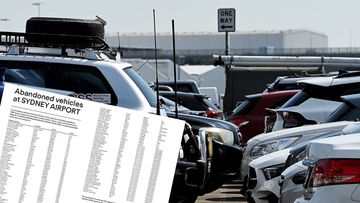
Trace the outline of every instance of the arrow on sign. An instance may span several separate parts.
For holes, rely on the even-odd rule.
[[[221,27],[222,29],[229,28],[233,28],[233,26],[228,26],[222,25]]]

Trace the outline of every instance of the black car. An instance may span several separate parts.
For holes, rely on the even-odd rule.
[[[240,165],[242,157],[241,135],[236,125],[226,121],[198,116],[183,114],[178,114],[178,118],[185,121],[191,125],[194,136],[205,137],[206,147],[208,147],[206,158],[208,162],[207,166],[208,168],[206,180],[200,179],[199,180],[201,171],[204,168],[194,166],[191,173],[185,170],[181,171],[177,169],[177,175],[175,176],[172,189],[179,195],[179,191],[183,191],[183,196],[188,196],[191,194],[202,195],[213,191],[222,186],[225,182],[239,178],[240,172]],[[215,135],[220,130],[233,138],[231,144]],[[185,182],[191,178],[197,182],[190,184]],[[175,114],[172,112],[167,112],[168,116],[174,118]],[[190,177],[185,177],[190,175]]]
[[[178,80],[176,84],[176,88],[178,92],[196,93],[200,94],[200,92],[196,82],[193,80]],[[175,82],[173,81],[159,81],[158,83],[161,88],[163,88],[163,90],[165,90],[167,86],[167,91],[174,91],[175,89]],[[153,84],[152,82],[152,86],[155,86],[154,82]],[[159,89],[161,91],[160,87]]]
[[[199,112],[203,112],[204,113],[199,113],[197,114],[212,118],[222,119],[224,118],[223,113],[220,109],[213,104],[205,95],[201,94],[191,93],[177,92],[177,103],[191,110]],[[160,95],[170,100],[175,101],[175,92],[167,91],[159,91]]]

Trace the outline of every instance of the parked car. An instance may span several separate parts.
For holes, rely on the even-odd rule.
[[[178,92],[177,95],[178,104],[179,104],[191,110],[204,113],[198,113],[198,115],[201,115],[212,118],[223,119],[224,117],[222,111],[215,106],[212,102],[208,100],[206,96],[201,94],[191,93]],[[161,90],[160,95],[170,100],[175,101],[175,92],[166,91],[162,91]]]
[[[336,130],[341,130],[347,125],[352,122],[346,121],[340,121],[338,122],[326,123],[322,124],[297,127],[293,128],[285,129],[269,133],[265,133],[254,137],[248,141],[243,154],[243,158],[241,164],[241,176],[245,186],[248,178],[249,167],[249,163],[254,160],[266,154],[292,147],[308,140],[314,139],[318,136],[322,135],[322,133],[329,132]],[[244,187],[243,189],[245,190],[248,188]]]
[[[298,92],[297,90],[291,90],[287,91],[281,91],[248,95],[246,96],[244,101],[231,112],[226,116],[226,120],[231,122],[238,126],[247,121],[246,125],[241,126],[240,130],[242,134],[244,144],[252,137],[261,133],[264,132],[264,119],[267,114],[267,109],[269,108],[273,109],[279,107]]]
[[[0,53],[0,67],[5,70],[5,81],[42,88],[56,89],[64,91],[73,92],[76,97],[136,110],[148,113],[155,113],[157,104],[156,96],[148,84],[132,69],[131,64],[120,62],[117,53],[108,46],[101,38],[101,23],[86,20],[50,18],[33,18],[29,20],[33,26],[27,26],[27,32],[31,29],[31,33],[21,33],[1,32],[0,46],[5,47]],[[208,160],[209,149],[206,144],[214,142],[205,142],[210,136],[204,137],[214,132],[219,140],[219,131],[226,125],[217,125],[211,129],[206,129],[202,135],[194,134],[190,126],[186,125],[183,136],[183,141],[181,147],[182,156],[179,156],[175,175],[175,179],[181,180],[182,185],[171,191],[172,202],[194,202],[198,196],[205,193],[205,189],[216,184],[206,185],[219,180],[212,180],[213,176],[210,172],[212,162],[216,160],[218,153]],[[68,28],[79,23],[84,24],[86,29],[80,29],[77,34]],[[212,172],[232,170],[224,164]],[[199,120],[197,128],[208,127],[209,123]],[[241,153],[240,145],[234,141],[232,147]],[[227,133],[227,138],[231,134],[235,141],[239,134]],[[166,116],[166,109],[160,108],[161,115]],[[46,22],[49,26],[39,26]],[[184,189],[192,192],[184,193]],[[95,24],[97,29],[92,29]]]
[[[225,183],[229,181],[238,179],[240,176],[240,169],[242,154],[241,140],[242,138],[238,128],[232,123],[217,119],[201,117],[202,116],[196,116],[185,114],[178,114],[178,118],[186,121],[190,124],[195,135],[201,135],[202,133],[206,133],[206,138],[210,133],[217,134],[211,140],[212,152],[211,150],[212,158],[209,170],[210,172],[208,181],[204,187],[201,195],[211,192],[217,189]],[[183,190],[184,194],[193,192],[194,189],[188,188],[191,190]],[[174,118],[175,114],[172,112],[168,112],[167,116]],[[182,184],[173,184],[173,187],[181,187]],[[179,180],[184,182],[184,179]]]
[[[301,160],[288,167],[287,169],[283,171],[280,177],[279,186],[280,184],[280,194],[279,203],[283,203],[294,202],[297,198],[301,197],[305,190],[304,189],[303,185],[305,181],[305,176],[307,168],[307,167],[302,164],[303,160]]]
[[[341,101],[337,101],[327,100],[314,98],[310,98],[298,105],[290,107],[284,108],[272,109],[271,111],[275,112],[274,116],[278,117],[273,125],[272,130],[273,131],[285,128],[299,127],[299,126],[315,124],[325,122],[323,121],[331,115],[342,103]],[[269,118],[267,117],[265,121],[266,126],[271,125],[272,124],[268,122]],[[270,127],[267,128],[270,129]]]
[[[175,107],[175,102],[172,101],[164,97],[160,96],[160,102],[163,104],[166,111],[175,112],[176,108]],[[177,104],[177,107],[178,113],[189,114],[196,114],[193,112],[187,108],[181,105]]]
[[[294,202],[300,203],[321,202],[339,202],[346,203],[359,202],[360,200],[359,174],[360,170],[360,143],[359,134],[353,134],[351,135],[347,135],[345,140],[343,137],[336,137],[323,139],[310,142],[306,152],[308,159],[304,161],[304,164],[309,167],[307,173],[306,182],[305,180],[306,191],[303,196]]]
[[[200,94],[199,88],[197,84],[194,80],[177,80],[177,91],[180,92],[195,93]],[[160,81],[158,82],[159,86],[167,86],[171,88],[171,89],[168,90],[175,90],[175,85],[174,81]],[[155,82],[152,82],[151,85],[155,90]]]
[[[335,76],[331,76],[315,78],[311,78],[298,82],[305,87],[293,97],[286,102],[281,108],[286,108],[298,106],[304,103],[310,105],[313,103],[317,105],[316,107],[320,107],[323,105],[328,104],[334,107],[332,104],[337,105],[331,102],[341,102],[341,96],[346,95],[358,93],[360,92],[360,79],[359,72],[353,72],[349,73],[340,74]],[[274,131],[281,129],[285,127],[283,121],[280,111],[277,115],[276,121],[272,130]],[[324,122],[325,116],[321,116],[316,120],[312,120],[318,123]],[[296,119],[296,116],[290,114],[285,115],[291,119]],[[313,110],[317,111],[317,108],[313,108]],[[308,115],[312,112],[308,111]],[[288,126],[293,128],[293,125]]]
[[[280,76],[276,78],[273,82],[267,85],[265,90],[263,91],[266,92],[270,92],[288,90],[299,90],[303,88],[302,86],[297,83],[300,81],[306,79],[318,77],[334,76],[340,73],[338,72],[333,72],[325,74],[309,74],[306,72],[302,72],[304,73],[286,76]]]
[[[360,117],[360,94],[342,96],[343,104],[335,111],[330,115],[324,124],[304,126],[286,129],[269,133],[266,133],[256,136],[248,141],[243,155],[241,170],[241,176],[246,187],[246,183],[248,175],[248,164],[253,160],[263,155],[289,147],[292,147],[298,144],[324,136],[324,133],[330,132],[335,132],[343,129],[347,125],[357,122],[350,122],[353,121],[358,121]],[[344,134],[349,134],[349,132],[345,132]],[[340,122],[334,122],[336,121],[342,121]]]
[[[307,168],[300,163],[305,159],[305,150],[309,142],[305,142],[291,148],[288,155],[285,152],[289,151],[286,149],[282,150],[265,155],[256,159],[250,163],[248,183],[248,189],[246,193],[246,197],[249,201],[262,202],[267,199],[270,202],[294,202],[294,200],[302,195],[304,191],[303,185],[305,181],[305,174]],[[345,136],[349,134],[360,133],[360,123],[351,123],[342,130],[337,130],[324,133],[316,138],[316,140],[330,137],[341,136]]]
[[[276,194],[280,186],[277,184],[280,179],[280,175],[285,163],[287,157],[291,148],[287,148],[260,157],[254,160],[249,163],[249,173],[246,183],[246,187],[247,189],[245,193],[246,200],[249,202],[258,203],[278,203],[278,197]]]

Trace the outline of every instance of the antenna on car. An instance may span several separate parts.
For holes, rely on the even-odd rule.
[[[155,55],[155,60],[156,76],[156,85],[155,83],[156,91],[156,95],[157,99],[156,104],[156,114],[159,115],[160,115],[160,102],[159,95],[158,72],[158,67],[157,58],[158,58],[157,54],[157,50],[156,35],[156,22],[155,13],[155,9],[153,9],[153,17],[154,31],[154,35]]]
[[[175,90],[174,88],[175,94],[175,118],[178,118],[178,107],[177,90],[177,83],[176,66],[176,61],[175,44],[175,32],[174,23],[174,19],[172,19],[172,35],[173,51],[173,64],[174,70],[173,68],[174,76],[174,80]]]

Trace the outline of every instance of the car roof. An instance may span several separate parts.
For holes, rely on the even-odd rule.
[[[360,76],[343,77],[329,76],[327,77],[321,77],[311,78],[299,81],[299,84],[302,85],[312,85],[316,86],[327,87],[341,85],[357,83],[360,83]]]
[[[116,68],[118,68],[125,69],[123,68],[131,67],[131,64],[123,62],[121,62],[110,60],[94,60],[79,58],[60,56],[54,56],[32,55],[26,55],[28,54],[20,55],[8,55],[1,53],[0,54],[0,61],[11,61],[28,62],[49,63],[69,64],[76,65],[80,65],[97,66],[97,67],[101,66],[105,67],[106,66],[114,66],[115,64]]]
[[[336,121],[338,122],[324,123],[323,123],[315,125],[306,125],[298,127],[283,129],[276,131],[265,133],[260,134],[252,138],[254,140],[265,142],[269,140],[274,140],[286,137],[296,136],[300,135],[317,133],[325,131],[331,131],[336,130],[340,128],[343,128],[349,124],[354,123],[356,123],[353,121]]]

